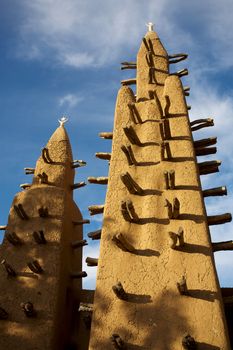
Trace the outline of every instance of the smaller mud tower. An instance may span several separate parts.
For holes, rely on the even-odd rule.
[[[81,250],[76,248],[86,244],[82,239],[82,217],[79,210],[73,200],[72,191],[82,184],[74,184],[74,168],[81,164],[77,161],[73,161],[71,148],[68,136],[64,127],[62,118],[61,125],[54,133],[43,150],[35,168],[25,168],[27,174],[34,174],[32,184],[24,184],[20,186],[25,190],[15,196],[10,212],[3,243],[0,248],[1,265],[0,274],[1,285],[0,302],[0,350],[51,350],[64,349],[69,342],[72,331],[72,314],[74,298],[78,298],[81,288],[81,280],[86,274],[81,271],[82,261]]]
[[[190,122],[185,98],[189,89],[183,87],[180,78],[188,73],[186,69],[173,73],[169,73],[169,66],[186,58],[186,54],[168,55],[157,35],[150,24],[148,32],[143,39],[137,57],[137,62],[123,62],[123,68],[137,69],[137,79],[124,80],[118,94],[116,105],[110,166],[98,265],[98,271],[89,350],[116,349],[175,350],[188,349],[213,349],[230,350],[221,293],[214,263],[213,250],[218,250],[218,244],[212,244],[210,238],[209,225],[224,223],[231,220],[231,215],[207,216],[204,201],[205,196],[220,195],[227,194],[224,187],[202,191],[200,180],[200,175],[217,172],[220,163],[216,161],[197,163],[197,156],[215,153],[217,148],[211,146],[216,143],[216,138],[193,141],[192,131],[213,125],[213,119],[201,119]],[[136,83],[136,96],[128,85]],[[109,138],[111,134],[102,134]]]

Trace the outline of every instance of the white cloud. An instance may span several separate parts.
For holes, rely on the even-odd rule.
[[[69,93],[59,99],[59,105],[60,107],[64,107],[69,108],[67,109],[73,108],[79,103],[82,101],[83,101],[83,97],[82,97]]]

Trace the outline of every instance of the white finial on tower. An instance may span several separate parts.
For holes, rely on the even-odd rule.
[[[62,116],[61,119],[58,120],[60,124],[60,128],[61,127],[68,121],[68,118],[65,116]]]
[[[154,31],[153,28],[154,24],[151,22],[150,22],[145,25],[148,27],[148,31],[150,32]]]

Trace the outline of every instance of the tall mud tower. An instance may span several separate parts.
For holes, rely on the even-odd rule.
[[[79,184],[74,185],[74,168],[81,164],[73,160],[69,139],[63,124],[64,120],[61,120],[61,126],[54,132],[37,163],[35,169],[26,167],[26,173],[34,174],[32,184],[21,185],[25,190],[15,196],[10,212],[3,243],[0,248],[0,253],[2,264],[0,271],[1,288],[0,299],[0,350],[53,350],[64,349],[69,342],[72,332],[72,314],[74,307],[74,299],[81,293],[81,280],[86,274],[81,271],[82,261],[81,249],[74,249],[85,243],[82,239],[82,227],[83,221],[79,210],[73,201],[72,192]]]
[[[137,78],[123,81],[117,97],[113,135],[113,140],[101,242],[89,350],[119,349],[177,350],[184,349],[230,349],[221,294],[212,251],[222,248],[217,244],[212,244],[210,238],[209,225],[224,223],[231,220],[231,215],[207,216],[203,197],[227,194],[224,187],[201,191],[200,175],[216,172],[220,163],[216,161],[197,163],[196,156],[216,153],[216,147],[207,147],[216,144],[216,138],[193,141],[192,132],[207,126],[213,125],[213,119],[200,119],[190,123],[185,97],[188,93],[188,88],[183,88],[180,77],[187,74],[187,69],[174,73],[169,73],[169,65],[185,59],[187,55],[181,54],[169,56],[150,23],[149,31],[143,39],[137,58],[137,62],[123,62],[123,68],[137,68]],[[136,82],[136,96],[128,85]],[[105,133],[103,137],[110,138],[111,134]]]

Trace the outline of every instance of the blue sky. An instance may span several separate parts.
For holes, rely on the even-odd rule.
[[[170,68],[176,70],[188,67],[190,76],[182,78],[184,85],[191,85],[191,94],[187,101],[191,106],[190,119],[212,116],[215,120],[215,126],[195,133],[195,139],[211,136],[218,136],[218,154],[207,159],[219,159],[223,162],[220,168],[220,173],[202,177],[203,188],[227,185],[229,195],[206,200],[207,211],[209,215],[231,212],[233,205],[233,163],[231,151],[233,147],[233,57],[233,33],[232,29],[233,7],[232,0],[183,1],[179,0],[149,0],[145,2],[138,0],[113,1],[113,0],[86,1],[76,0],[1,0],[0,23],[0,68],[1,86],[0,93],[1,119],[1,139],[0,224],[6,224],[9,210],[13,197],[20,189],[19,184],[29,182],[30,178],[24,174],[23,168],[34,166],[42,148],[58,124],[57,120],[62,114],[70,117],[67,126],[73,149],[74,158],[87,160],[88,166],[77,171],[76,181],[83,181],[89,176],[106,176],[108,172],[107,162],[95,159],[94,153],[98,151],[108,152],[111,148],[111,141],[98,139],[98,132],[112,130],[115,102],[121,79],[135,76],[135,72],[120,71],[120,61],[135,60],[141,39],[146,31],[145,23],[151,21],[155,23],[155,28],[169,53],[185,52],[189,53],[189,59]],[[85,218],[88,218],[88,205],[104,203],[105,186],[90,185],[75,191],[75,199]],[[231,271],[233,260],[233,252],[215,253],[221,286],[233,286],[233,277]],[[233,223],[211,228],[212,241],[233,239]],[[89,274],[83,286],[93,288],[96,268],[86,268],[84,263],[84,268]],[[98,243],[91,242],[84,252],[85,256],[98,256]],[[101,215],[90,218],[92,222],[84,232],[101,228]],[[204,157],[198,159],[203,162]]]

